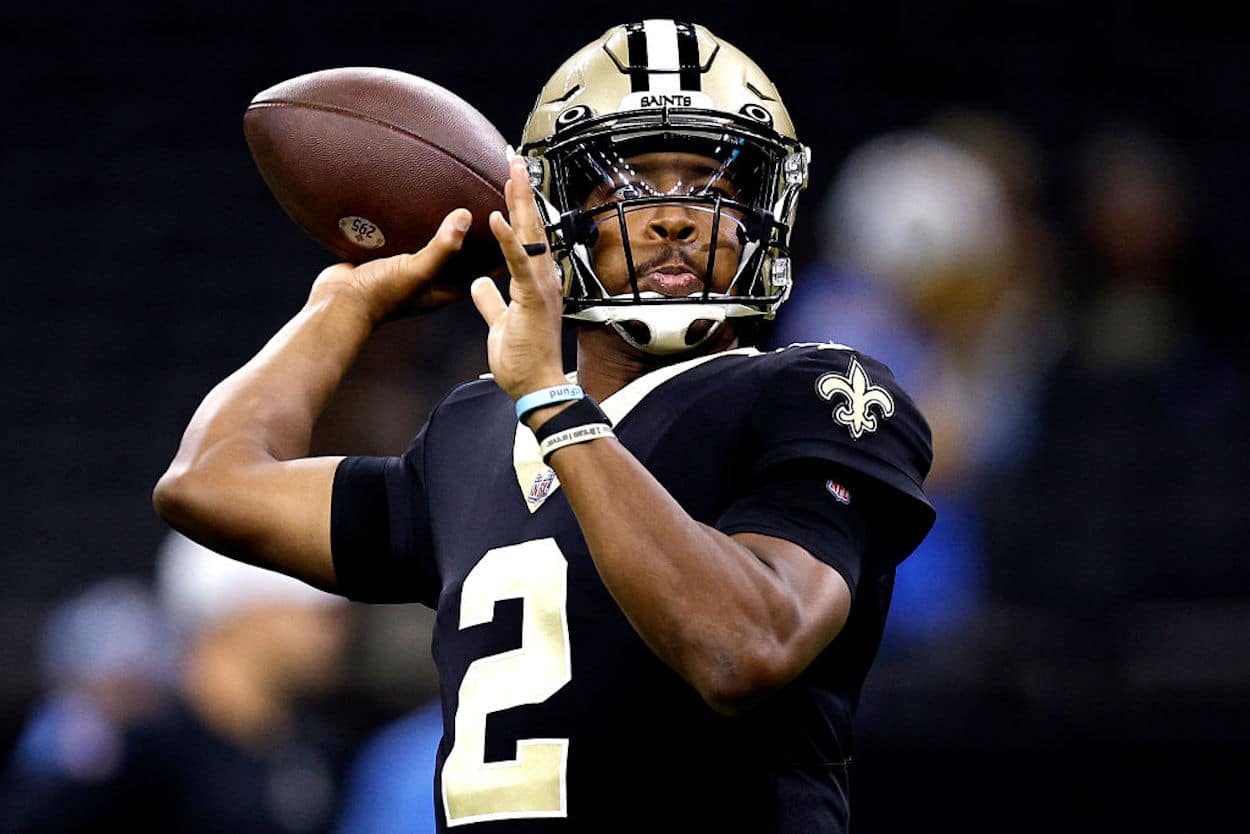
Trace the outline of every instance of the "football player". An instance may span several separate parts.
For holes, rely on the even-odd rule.
[[[790,293],[788,242],[809,159],[774,86],[749,58],[699,25],[653,20],[614,28],[566,61],[539,95],[505,189],[508,215],[489,219],[512,274],[507,302],[489,279],[473,284],[472,299],[487,322],[490,377],[455,388],[438,404],[405,455],[391,458],[307,458],[312,423],[369,333],[386,318],[435,306],[429,283],[468,229],[468,212],[452,211],[427,247],[415,254],[322,272],[304,309],[250,362],[215,388],[194,415],[177,456],[155,491],[157,508],[173,525],[214,548],[367,602],[421,602],[438,610],[432,647],[440,674],[445,729],[434,788],[440,828],[505,832],[684,830],[775,832],[843,831],[847,823],[851,719],[882,631],[896,566],[926,533],[934,516],[921,487],[931,459],[928,426],[882,364],[843,345],[803,345],[762,353],[746,343]],[[561,349],[561,319],[578,324],[577,374],[566,376]]]

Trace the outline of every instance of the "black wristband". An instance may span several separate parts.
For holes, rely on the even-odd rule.
[[[535,438],[540,444],[548,437],[571,428],[584,425],[597,423],[611,425],[611,421],[591,398],[586,397],[577,401],[546,421],[533,431]]]

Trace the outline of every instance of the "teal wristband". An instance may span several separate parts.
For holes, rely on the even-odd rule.
[[[542,389],[532,392],[521,397],[515,403],[517,419],[522,420],[530,412],[536,409],[557,403],[584,399],[585,395],[581,387],[574,384],[565,385]]]

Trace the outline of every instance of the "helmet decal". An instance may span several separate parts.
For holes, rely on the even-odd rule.
[[[568,108],[559,114],[556,120],[557,130],[561,130],[577,123],[595,116],[593,109],[584,104],[579,104]]]
[[[767,109],[755,103],[748,103],[742,106],[740,111],[743,115],[767,125],[771,126],[773,121],[771,115]]]
[[[700,75],[699,50],[695,30],[692,24],[667,20],[650,20],[626,25],[631,92],[662,91],[700,91]]]
[[[715,109],[714,100],[706,94],[696,91],[661,92],[643,91],[630,93],[622,99],[619,108],[621,110],[628,110],[648,108],[674,107]]]

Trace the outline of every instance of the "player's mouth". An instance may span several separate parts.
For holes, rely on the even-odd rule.
[[[704,284],[700,277],[687,264],[666,264],[653,269],[646,270],[639,282],[639,291],[654,291],[670,297],[684,297],[695,293],[702,292]]]

